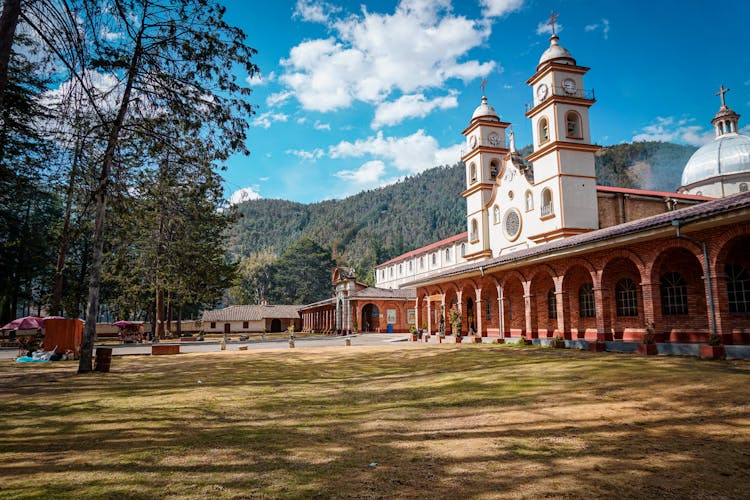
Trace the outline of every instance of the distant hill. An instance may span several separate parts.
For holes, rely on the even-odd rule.
[[[303,236],[309,237],[331,250],[337,263],[355,266],[359,279],[372,284],[375,265],[405,252],[465,231],[465,201],[459,194],[464,188],[464,166],[458,165],[433,168],[389,186],[362,192],[342,200],[333,200],[310,204],[273,199],[250,200],[238,205],[242,216],[232,228],[227,237],[228,254],[234,260],[263,251],[279,254]],[[683,167],[696,148],[661,142],[639,142],[605,147],[596,159],[598,183],[602,185],[673,191],[678,187]],[[531,152],[530,147],[522,150],[523,155]]]

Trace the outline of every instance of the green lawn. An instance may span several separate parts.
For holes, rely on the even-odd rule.
[[[483,345],[412,345],[397,347],[308,349],[114,358],[110,374],[75,375],[76,363],[24,364],[0,361],[0,497],[160,498],[339,497],[355,498],[628,497],[745,497],[750,489],[750,365],[746,362],[706,362],[691,358],[671,358]]]

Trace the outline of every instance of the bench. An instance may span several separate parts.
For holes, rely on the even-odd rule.
[[[180,354],[180,344],[159,344],[157,345],[152,345],[152,349],[151,354],[154,355],[165,355]]]

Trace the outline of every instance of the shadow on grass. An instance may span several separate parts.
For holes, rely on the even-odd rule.
[[[64,369],[2,367],[0,470],[8,496],[201,497],[410,497],[461,498],[495,496],[712,496],[739,497],[748,489],[750,400],[747,373],[731,366],[677,358],[659,359],[534,349],[440,347],[403,350],[184,356],[169,358],[133,358],[113,361],[113,374],[76,376]]]

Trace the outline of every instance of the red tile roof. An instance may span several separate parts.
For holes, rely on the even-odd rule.
[[[423,247],[411,251],[398,256],[375,267],[378,268],[392,264],[420,254],[427,253],[438,248],[449,245],[462,240],[467,240],[468,232],[463,232]]]
[[[619,187],[603,186],[597,186],[597,191],[601,192],[629,194],[633,195],[666,197],[670,198],[691,200],[700,201],[708,201],[715,200],[716,198],[699,195],[688,194],[673,192],[654,191]]]
[[[202,321],[207,322],[236,321],[256,321],[264,319],[295,319],[299,317],[298,312],[301,306],[295,305],[234,305],[223,309],[209,310],[203,312]]]

